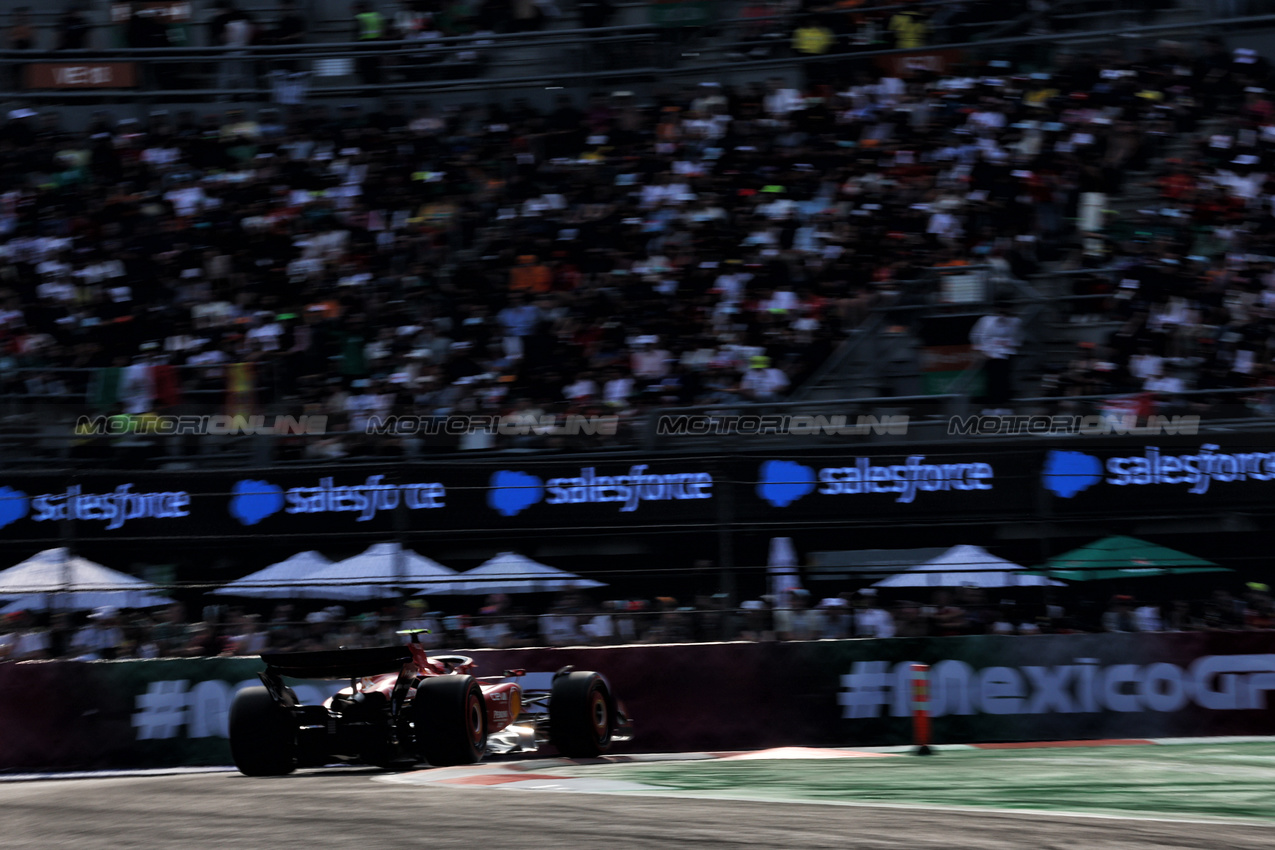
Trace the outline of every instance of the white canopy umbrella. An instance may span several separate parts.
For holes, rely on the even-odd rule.
[[[310,593],[316,589],[312,583],[316,574],[331,566],[332,562],[316,551],[305,551],[293,555],[289,558],[241,578],[211,592],[212,594],[256,598],[311,598]],[[329,598],[320,595],[312,598]]]
[[[480,595],[494,593],[516,594],[520,593],[559,592],[568,590],[604,587],[605,583],[581,577],[572,573],[540,563],[518,553],[504,551],[475,568],[460,574],[456,580],[449,582],[437,582],[417,587],[416,592],[426,595]]]
[[[929,561],[874,583],[873,587],[949,587],[974,586],[986,588],[1002,587],[1059,586],[1063,583],[1025,572],[1025,567],[993,555],[981,547],[969,545],[958,545]]]
[[[84,610],[108,605],[123,608],[142,608],[173,603],[171,599],[158,594],[160,587],[141,579],[106,567],[79,556],[71,555],[68,549],[60,547],[42,551],[28,559],[0,573],[0,596],[9,600],[2,612],[7,613],[19,610]]]
[[[174,604],[175,600],[158,594],[136,591],[83,591],[81,592],[37,594],[24,595],[10,600],[0,609],[0,615],[24,611],[84,611],[104,607],[127,608],[149,608]]]
[[[308,596],[315,598],[354,601],[380,599],[399,595],[401,588],[408,588],[428,582],[445,582],[458,576],[455,571],[415,552],[403,549],[398,543],[380,543],[372,546],[360,554],[332,564],[310,576]]]
[[[770,577],[770,591],[775,601],[774,605],[778,608],[790,607],[790,596],[792,590],[801,586],[797,558],[792,540],[788,537],[775,537],[770,542],[767,573]]]

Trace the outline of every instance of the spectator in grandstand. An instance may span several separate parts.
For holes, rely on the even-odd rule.
[[[43,660],[53,657],[51,643],[48,630],[38,627],[33,614],[29,610],[18,611],[10,624],[14,638],[10,655],[11,659],[17,661]]]
[[[1102,627],[1105,632],[1133,632],[1140,631],[1138,621],[1133,609],[1133,600],[1131,596],[1125,595],[1118,595],[1113,597],[1102,617]]]
[[[16,613],[0,615],[0,663],[12,660],[17,641],[16,631],[18,618]]]
[[[891,637],[895,635],[895,623],[890,613],[879,605],[877,589],[869,587],[859,591],[853,599],[853,617],[850,637]]]
[[[123,652],[125,643],[124,633],[120,626],[120,612],[116,606],[104,606],[96,609],[89,615],[89,623],[75,633],[69,648],[76,660],[108,660],[116,658]]]
[[[34,52],[38,47],[38,32],[31,22],[30,15],[30,8],[23,6],[14,9],[11,23],[6,32],[5,47],[9,50],[28,52]],[[17,90],[23,89],[26,63],[19,60],[12,65],[11,87]]]
[[[366,0],[359,0],[353,5],[354,17],[351,41],[359,42],[360,49],[369,49],[386,37],[386,26],[384,16]],[[382,76],[382,56],[373,54],[357,57],[356,66],[360,80],[364,85],[371,86],[380,84]]]
[[[888,30],[894,38],[894,47],[901,49],[916,49],[925,47],[929,35],[928,8],[903,8],[891,16],[888,23]]]
[[[302,44],[306,41],[308,28],[306,19],[298,9],[296,0],[281,0],[277,18],[262,36],[262,41],[275,46],[286,47]],[[275,60],[275,66],[282,71],[298,72],[302,69],[298,60]]]
[[[540,635],[548,646],[568,646],[580,643],[580,634],[577,619],[572,610],[572,606],[569,598],[564,596],[553,605],[546,614],[540,616]]]
[[[253,656],[259,655],[268,648],[268,634],[260,628],[259,619],[256,615],[241,612],[233,616],[221,655]]]
[[[31,20],[31,9],[27,5],[13,8],[11,23],[6,34],[6,49],[18,51],[33,51],[38,49],[38,33]]]
[[[971,331],[970,339],[973,349],[983,356],[983,368],[987,383],[985,394],[986,413],[1012,413],[1006,406],[1013,395],[1013,360],[1021,343],[1021,320],[1013,315],[1011,306],[1003,301],[997,305],[995,313],[980,318]]]
[[[258,28],[254,18],[250,13],[237,7],[232,0],[218,0],[214,7],[219,11],[209,24],[211,44],[225,48],[226,52],[218,67],[217,85],[219,89],[248,88],[255,86],[254,63],[249,60],[244,49],[254,43]],[[228,100],[233,98],[224,96]]]
[[[789,388],[790,382],[784,371],[772,365],[770,358],[764,355],[756,355],[750,359],[748,371],[741,378],[739,389],[741,395],[747,399],[760,402],[778,401]]]
[[[802,67],[808,87],[825,82],[830,69],[826,58],[836,45],[836,35],[818,16],[810,15],[803,19],[794,30],[792,38],[792,49],[799,56],[806,60]]]
[[[774,612],[774,629],[778,640],[810,640],[822,637],[825,627],[825,610],[820,607],[811,607],[810,592],[803,588],[795,588],[785,595],[787,604],[776,608]]]
[[[934,592],[932,604],[922,611],[930,618],[930,634],[937,636],[955,636],[969,633],[969,621],[965,609],[953,603],[950,592],[943,590]]]
[[[93,27],[81,2],[76,0],[67,6],[59,17],[56,26],[56,40],[54,49],[58,51],[81,50],[88,47]]]

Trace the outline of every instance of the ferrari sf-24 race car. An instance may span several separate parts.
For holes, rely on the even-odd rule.
[[[404,646],[263,654],[267,669],[258,675],[264,686],[241,689],[230,706],[229,741],[235,766],[249,776],[284,775],[298,768],[352,761],[390,768],[407,768],[423,761],[434,766],[473,764],[488,753],[536,752],[547,742],[565,757],[588,758],[604,754],[613,743],[630,740],[633,727],[602,674],[565,668],[555,672],[550,691],[524,690],[516,680],[526,675],[525,670],[507,670],[500,676],[474,677],[475,661],[463,655],[428,655],[416,632],[407,632],[411,641]],[[302,705],[283,679],[348,679],[350,684],[320,705]]]

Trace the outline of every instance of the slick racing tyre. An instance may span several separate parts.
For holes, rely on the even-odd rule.
[[[487,734],[485,701],[478,683],[471,675],[448,675],[423,679],[418,686],[412,705],[412,716],[418,757],[434,766],[475,764],[485,754]]]
[[[297,767],[297,724],[290,712],[276,703],[264,687],[250,687],[240,691],[233,700],[229,713],[229,742],[234,763],[241,773],[250,776],[270,776],[290,774]]]
[[[604,679],[597,672],[575,671],[557,677],[553,682],[549,704],[550,740],[563,756],[571,758],[593,758],[604,754],[610,747],[616,722],[614,702]]]

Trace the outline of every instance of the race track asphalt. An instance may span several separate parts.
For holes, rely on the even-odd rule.
[[[9,850],[114,850],[142,848],[169,850],[225,850],[237,848],[456,848],[517,847],[593,850],[600,848],[844,848],[998,850],[1032,848],[1136,850],[1140,848],[1271,848],[1271,826],[839,806],[459,788],[399,786],[371,780],[381,772],[359,769],[327,769],[268,779],[243,777],[236,773],[0,782],[0,845]]]

